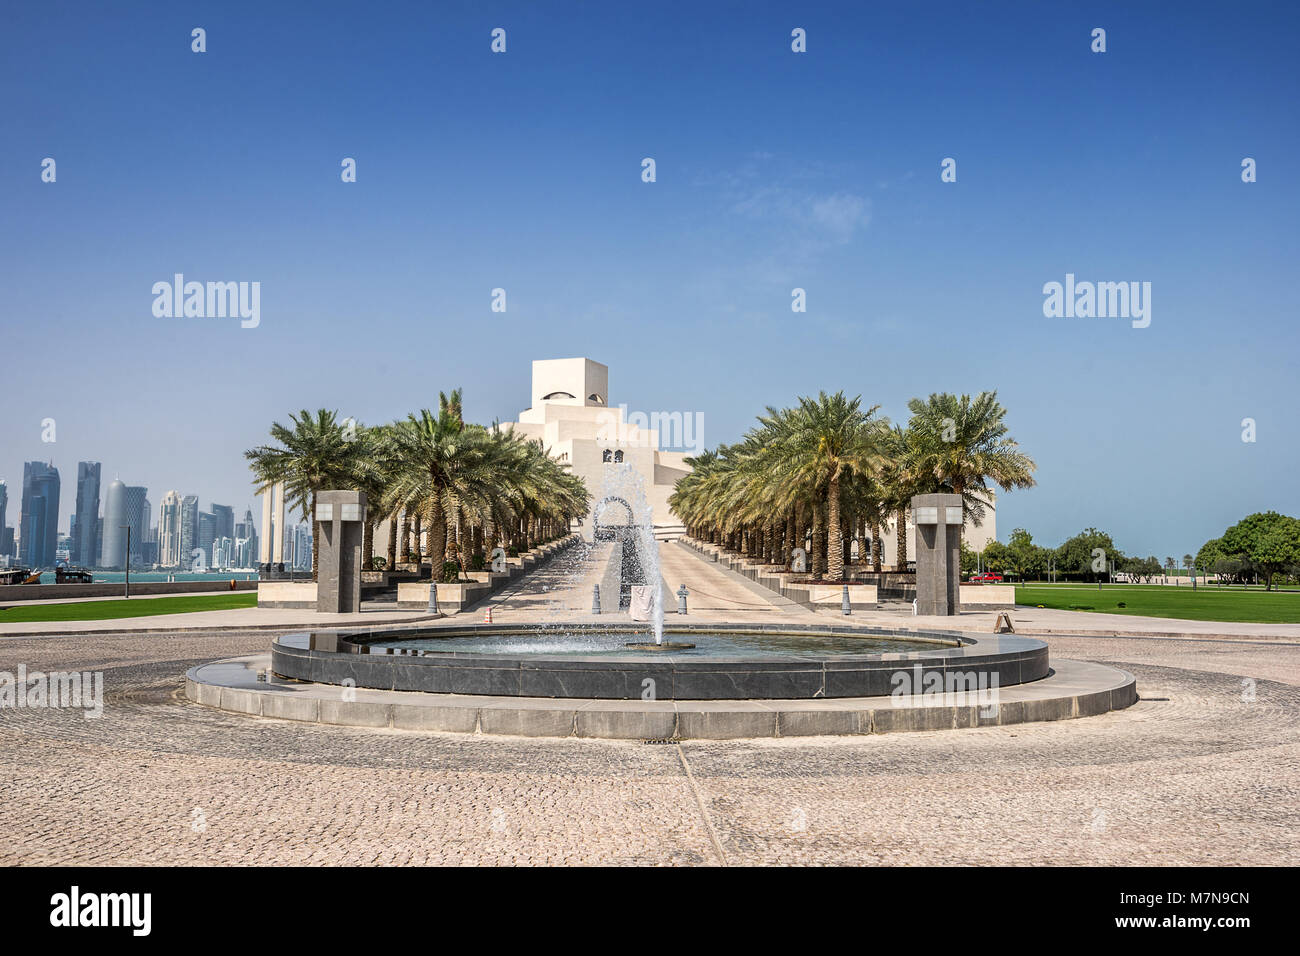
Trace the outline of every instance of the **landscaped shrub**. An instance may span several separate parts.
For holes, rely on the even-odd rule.
[[[439,583],[456,583],[459,579],[461,568],[460,564],[455,561],[447,561],[443,563]]]
[[[476,551],[470,555],[469,562],[469,569],[473,571],[482,571],[485,566],[485,558],[482,552]]]
[[[373,568],[378,571],[382,571],[386,569],[387,561],[385,557],[373,557],[372,562]]]

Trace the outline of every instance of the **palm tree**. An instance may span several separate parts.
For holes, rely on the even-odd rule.
[[[870,514],[880,506],[881,490],[875,478],[885,464],[882,448],[887,424],[873,417],[877,409],[862,410],[861,399],[822,393],[816,399],[804,398],[796,408],[778,410],[770,407],[739,443],[689,459],[693,472],[678,482],[669,502],[694,536],[724,543],[766,563],[786,559],[802,543],[811,523],[813,575],[844,578],[844,530],[853,528],[858,516]]]
[[[260,493],[283,481],[289,501],[314,517],[316,492],[329,488],[354,488],[367,494],[368,512],[362,541],[366,567],[373,567],[373,531],[379,521],[389,520],[389,567],[405,556],[412,519],[418,535],[428,527],[428,552],[439,575],[449,551],[448,534],[452,522],[462,537],[460,549],[478,551],[500,538],[524,548],[541,539],[550,540],[589,510],[589,495],[584,483],[537,441],[529,441],[511,431],[464,423],[461,390],[440,394],[438,414],[425,409],[393,424],[345,430],[334,412],[323,410],[291,416],[292,427],[273,424],[270,435],[279,443],[246,451]],[[313,533],[313,575],[318,565],[319,536]]]
[[[315,522],[316,496],[320,490],[347,488],[356,485],[359,444],[353,431],[338,419],[337,412],[321,408],[314,414],[305,409],[290,415],[291,427],[274,422],[270,430],[271,438],[280,444],[259,446],[244,452],[254,476],[257,493],[264,494],[275,484],[284,482],[286,499],[290,509],[299,508],[304,519],[312,522],[312,574],[315,581],[318,573],[319,537]]]
[[[393,462],[389,460],[385,452],[389,425],[380,425],[357,430],[358,456],[355,468],[356,488],[366,494],[367,505],[362,544],[363,566],[364,570],[374,570],[374,532],[379,523],[389,517],[383,506],[383,500],[393,472]],[[389,548],[396,549],[396,516],[392,515]]]
[[[384,452],[395,465],[382,502],[390,514],[400,510],[428,522],[429,552],[437,574],[448,556],[448,533],[451,520],[460,518],[462,534],[481,528],[490,547],[492,538],[509,527],[512,543],[528,547],[539,538],[554,536],[560,528],[567,530],[570,521],[586,513],[589,498],[585,484],[551,456],[540,442],[526,440],[509,431],[463,423],[459,414],[459,391],[442,397],[438,415],[426,409],[391,428]]]
[[[896,571],[906,570],[908,541],[907,520],[912,498],[928,489],[918,472],[915,434],[910,428],[894,425],[885,438],[886,465],[881,476],[880,517],[882,524],[891,514],[895,523],[896,551]]]
[[[911,401],[912,418],[905,429],[874,417],[877,408],[861,409],[860,400],[822,393],[815,399],[802,397],[795,408],[768,408],[740,441],[686,460],[694,470],[678,481],[668,502],[692,536],[769,561],[812,539],[813,574],[843,579],[845,534],[869,526],[872,532],[874,568],[880,570],[880,531],[893,515],[898,542],[898,568],[907,567],[907,517],[913,495],[946,491],[961,494],[966,511],[978,522],[991,502],[990,481],[1006,490],[1033,485],[1034,464],[1006,434],[1005,412],[991,392],[975,397],[932,394],[928,402]]]
[[[786,472],[798,483],[824,489],[827,575],[833,581],[843,580],[844,568],[841,505],[843,487],[855,477],[868,478],[880,473],[886,463],[882,422],[873,418],[879,405],[863,411],[860,396],[849,400],[841,391],[829,396],[823,391],[817,399],[801,398],[790,432],[779,445],[774,446],[779,469]]]
[[[949,492],[963,496],[964,507],[977,524],[982,521],[991,493],[985,482],[992,481],[1004,491],[1034,486],[1035,462],[1019,450],[1017,442],[1009,436],[1005,421],[1006,409],[997,402],[996,392],[983,392],[973,398],[945,393],[931,394],[928,400],[913,399],[908,403],[912,415],[908,427],[913,456],[913,470],[921,492]]]
[[[408,516],[417,514],[428,520],[429,552],[436,573],[445,559],[447,548],[448,516],[455,514],[461,499],[485,495],[492,477],[492,467],[485,454],[488,446],[485,429],[476,426],[467,428],[445,404],[436,416],[427,408],[394,425],[387,438],[386,453],[396,465],[384,499],[384,507],[390,511],[404,510]]]

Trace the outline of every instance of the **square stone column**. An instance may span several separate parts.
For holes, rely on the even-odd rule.
[[[273,517],[273,525],[271,533],[271,555],[270,560],[274,566],[278,567],[284,560],[283,548],[284,530],[286,522],[285,487],[283,482],[277,482],[271,489]]]
[[[331,490],[317,493],[314,533],[319,535],[319,564],[317,578],[317,611],[332,613],[355,613],[360,611],[360,587],[363,562],[362,547],[366,502],[365,493],[353,491]]]
[[[956,494],[927,494],[913,497],[911,503],[913,522],[916,529],[916,552],[917,614],[951,616],[960,612],[960,542],[964,516],[961,496]]]

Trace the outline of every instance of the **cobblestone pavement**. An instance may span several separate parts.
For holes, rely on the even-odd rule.
[[[0,669],[103,669],[107,699],[102,719],[84,719],[78,710],[0,709],[0,751],[9,770],[0,786],[0,863],[177,864],[227,863],[742,864],[776,863],[1296,864],[1300,851],[1300,646],[1151,639],[1049,638],[1054,655],[1116,662],[1136,673],[1144,700],[1126,711],[1076,721],[881,737],[654,744],[461,736],[326,727],[231,715],[190,703],[180,696],[184,670],[197,662],[265,650],[266,634],[41,637],[0,641]]]

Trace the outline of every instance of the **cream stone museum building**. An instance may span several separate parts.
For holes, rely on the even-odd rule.
[[[660,451],[660,429],[649,426],[661,416],[628,415],[626,408],[610,404],[608,367],[586,357],[532,361],[531,406],[520,413],[518,422],[500,425],[532,439],[540,439],[552,456],[568,464],[572,472],[582,478],[592,496],[593,509],[598,509],[612,466],[622,465],[639,477],[658,537],[668,537],[683,530],[680,522],[667,503],[677,480],[690,472],[685,451]],[[686,427],[679,412],[675,417],[662,419],[682,437]],[[586,539],[592,539],[595,522],[590,514],[579,529]]]

